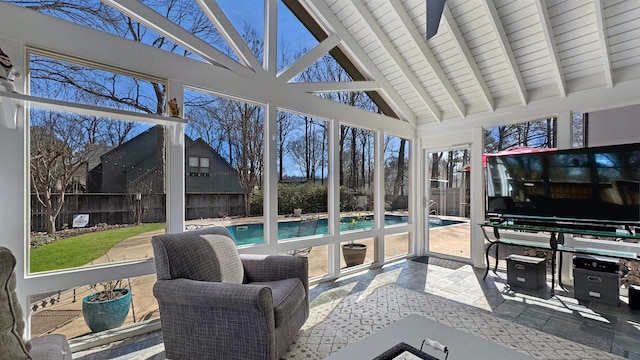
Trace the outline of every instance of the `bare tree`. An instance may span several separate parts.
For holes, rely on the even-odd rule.
[[[304,133],[301,134],[290,143],[290,155],[296,165],[307,180],[315,180],[318,168],[323,167],[325,146],[325,133],[326,125],[323,121],[319,121],[308,117],[304,117]]]
[[[79,121],[62,114],[48,111],[37,111],[33,110],[31,117],[32,128],[30,133],[31,149],[30,175],[32,188],[39,203],[45,208],[47,234],[53,234],[56,230],[56,220],[62,209],[67,188],[74,177],[86,164],[86,159],[89,155],[85,149],[84,142],[85,135]],[[56,197],[55,193],[60,193]]]
[[[46,209],[49,219],[46,230],[50,233],[55,232],[55,219],[61,210],[68,181],[78,174],[78,169],[86,164],[87,154],[103,146],[117,146],[128,140],[134,131],[135,123],[108,120],[94,117],[65,117],[59,114],[38,115],[34,112],[31,116],[41,116],[34,124],[40,121],[39,129],[35,130],[31,140],[32,152],[32,186],[40,202]],[[91,68],[74,61],[62,60],[35,52],[30,57],[31,94],[41,96],[55,94],[55,98],[149,113],[163,114],[166,102],[166,84],[160,83],[123,75],[96,67]],[[8,2],[50,15],[169,51],[189,55],[187,51],[111,8],[98,1],[21,0]],[[220,44],[221,38],[206,16],[189,0],[145,0],[145,4],[179,24],[192,33],[212,44]],[[63,119],[68,131],[61,131],[61,124],[43,120],[47,118]],[[164,159],[162,155],[160,165],[164,170]],[[162,144],[159,153],[164,155],[164,149]],[[54,201],[54,192],[61,193]]]
[[[406,163],[405,162],[405,149],[407,141],[401,138],[400,140],[400,144],[398,149],[396,177],[394,183],[393,191],[393,195],[401,195],[403,191],[405,172]]]
[[[530,147],[543,147],[547,148],[556,146],[556,138],[557,118],[548,118],[541,120],[491,128],[485,131],[485,152],[492,153],[501,151],[515,147],[519,147],[523,146]]]
[[[286,150],[291,142],[289,139],[289,135],[291,134],[292,130],[292,114],[284,112],[278,113],[277,124],[278,144],[277,142],[278,162],[278,166],[279,182],[282,182],[284,174],[284,166],[285,156]]]
[[[256,105],[241,103],[234,101],[229,101],[228,105],[232,108],[234,130],[230,135],[232,139],[232,156],[233,160],[231,164],[236,170],[238,174],[241,187],[244,193],[245,199],[245,211],[247,216],[250,215],[251,205],[251,194],[256,186],[261,186],[262,182],[263,160],[263,134],[264,112],[262,108]]]

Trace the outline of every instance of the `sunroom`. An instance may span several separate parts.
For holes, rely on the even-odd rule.
[[[120,338],[160,328],[151,288],[156,277],[150,239],[154,234],[181,232],[212,225],[226,226],[234,235],[240,253],[308,255],[312,285],[419,257],[437,257],[485,270],[485,238],[479,225],[487,219],[483,155],[517,147],[566,149],[637,143],[640,75],[640,6],[634,2],[580,1],[576,2],[447,0],[435,35],[426,40],[426,3],[420,0],[144,1],[107,0],[84,2],[10,1],[0,2],[0,47],[23,76],[13,79],[17,92],[0,92],[0,166],[2,170],[0,193],[0,244],[16,254],[17,293],[28,315],[28,334],[65,333],[78,352],[98,343],[85,325],[75,301],[89,294],[96,284],[123,279],[135,292],[134,305],[125,326],[138,325]],[[344,252],[355,244],[366,245],[361,260],[354,265],[346,261]],[[110,239],[109,231],[135,229],[123,242]],[[617,250],[621,244],[604,240],[595,247]],[[81,235],[92,241],[111,250],[90,249]],[[570,256],[559,273],[571,277]],[[68,246],[50,250],[55,242]]]

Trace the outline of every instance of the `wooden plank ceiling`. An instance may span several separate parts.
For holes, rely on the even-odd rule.
[[[283,0],[292,10],[321,39],[336,35],[340,40],[337,47],[360,73],[361,79],[376,81],[380,87],[378,93],[399,118],[419,125],[464,118],[472,114],[495,111],[504,107],[525,106],[532,100],[564,98],[575,92],[597,88],[613,88],[619,81],[640,79],[640,1],[596,0],[447,0],[437,35],[425,42],[426,0]]]

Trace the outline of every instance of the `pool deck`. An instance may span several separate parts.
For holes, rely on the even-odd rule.
[[[52,333],[58,333],[65,334],[69,339],[89,334],[90,331],[84,322],[81,309],[81,299],[94,291],[88,286],[82,286],[76,288],[63,291],[58,295],[48,297],[49,303],[43,307],[41,301],[34,305],[40,305],[35,309],[31,310],[32,317],[31,322],[33,336]],[[157,303],[152,293],[152,287],[156,280],[156,274],[152,274],[127,280],[130,284],[133,296],[132,300],[134,311],[131,311],[124,325],[159,317]],[[92,262],[93,264],[149,258],[153,257],[153,252],[150,241],[152,236],[164,233],[164,230],[157,230],[135,236],[125,240],[115,246],[104,256]],[[469,246],[468,222],[465,226],[455,225],[436,228],[438,231],[431,231],[432,251],[435,251],[436,243],[446,242],[446,244],[437,245],[437,249],[461,249]],[[313,248],[308,255],[310,265],[309,270],[311,278],[322,276],[328,273],[328,245]],[[401,257],[409,252],[409,240],[407,234],[385,236],[385,259]],[[200,219],[186,222],[187,229],[202,226],[218,225],[223,226],[232,226],[263,221],[263,217],[253,217],[234,219]],[[373,262],[375,251],[373,244],[374,238],[356,241],[370,244],[365,260],[365,264]],[[281,217],[278,221],[299,221],[300,217]],[[445,234],[449,231],[456,231],[459,235],[453,237],[436,234]],[[455,255],[465,257],[465,252],[461,251]],[[347,266],[341,256],[341,267]],[[466,238],[464,229],[453,229],[458,227],[466,228]],[[57,300],[51,305],[51,299]]]

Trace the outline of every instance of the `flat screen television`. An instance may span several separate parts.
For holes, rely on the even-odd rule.
[[[612,227],[640,225],[640,143],[565,150],[556,150],[542,149],[526,153],[494,154],[486,154],[486,172],[487,214],[489,218],[515,219],[521,222],[538,219],[549,226],[558,222],[574,224],[590,223],[611,225]]]

